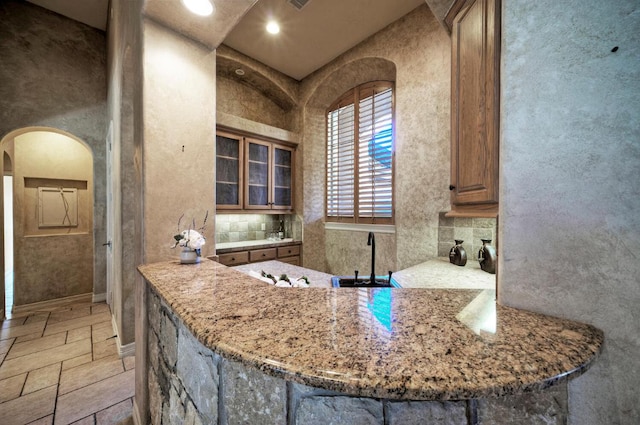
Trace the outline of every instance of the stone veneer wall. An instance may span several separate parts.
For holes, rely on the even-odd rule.
[[[263,373],[258,370],[224,358],[216,354],[196,340],[183,323],[153,291],[148,289],[148,386],[151,424],[179,424],[200,425],[271,424],[294,425],[360,424],[383,425],[391,424],[416,425],[428,423],[460,425],[565,424],[567,416],[567,384],[557,385],[543,392],[468,401],[404,401],[356,397],[290,382]]]

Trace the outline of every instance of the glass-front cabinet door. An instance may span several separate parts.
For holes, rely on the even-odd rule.
[[[245,209],[270,209],[272,204],[270,197],[270,191],[272,179],[270,166],[271,160],[271,143],[246,138],[247,160],[245,176],[247,183],[247,189],[245,195]]]
[[[230,212],[277,210],[279,214],[286,210],[292,213],[293,207],[295,147],[279,143],[232,133],[223,129],[219,129],[216,134],[216,209]]]
[[[273,145],[273,169],[272,173],[273,177],[272,209],[292,209],[293,174],[293,149],[288,147]]]
[[[243,137],[223,132],[217,132],[216,137],[216,203],[217,209],[232,209],[236,210],[242,208],[243,194]]]

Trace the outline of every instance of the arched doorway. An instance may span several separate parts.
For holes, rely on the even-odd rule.
[[[3,138],[0,144],[0,148],[8,158],[11,165],[13,198],[13,252],[14,264],[13,313],[18,312],[26,307],[61,299],[85,297],[90,301],[93,290],[93,201],[93,156],[89,147],[81,140],[66,132],[51,128],[33,127],[14,131]],[[3,272],[7,265],[3,263]],[[3,161],[3,176],[5,165]]]

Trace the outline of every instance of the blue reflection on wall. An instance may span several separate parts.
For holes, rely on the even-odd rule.
[[[368,144],[368,155],[386,168],[390,168],[391,166],[393,143],[393,131],[392,127],[389,127],[375,134]]]
[[[392,293],[391,289],[374,289],[369,297],[369,300],[366,305],[373,315],[388,331],[392,331],[392,316],[391,312],[392,304]]]

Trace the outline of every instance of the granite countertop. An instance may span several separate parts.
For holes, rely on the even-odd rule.
[[[186,325],[200,342],[226,358],[257,368],[270,375],[311,386],[363,397],[414,400],[458,400],[510,394],[543,389],[555,383],[582,374],[598,356],[603,342],[603,332],[589,325],[495,305],[493,291],[469,289],[430,289],[280,288],[273,286],[216,262],[204,259],[200,264],[182,265],[177,261],[143,265],[138,268],[151,286]]]
[[[301,245],[302,241],[295,241],[289,237],[278,241],[274,241],[265,239],[261,240],[255,240],[234,242],[216,243],[216,254],[222,254],[247,250],[248,249],[259,249],[276,247],[284,245],[289,245],[294,244]]]
[[[483,271],[477,261],[468,261],[465,266],[457,266],[450,263],[448,257],[441,257],[429,260],[417,265],[394,273],[392,278],[397,281],[402,288],[429,288],[474,289],[490,289],[495,290],[496,284],[496,275]]]
[[[246,264],[238,266],[231,267],[246,274],[250,272],[259,272],[264,271],[278,278],[281,274],[285,274],[291,279],[297,279],[303,276],[307,277],[310,283],[309,287],[322,288],[330,288],[332,275],[325,273],[282,262],[275,260]]]

